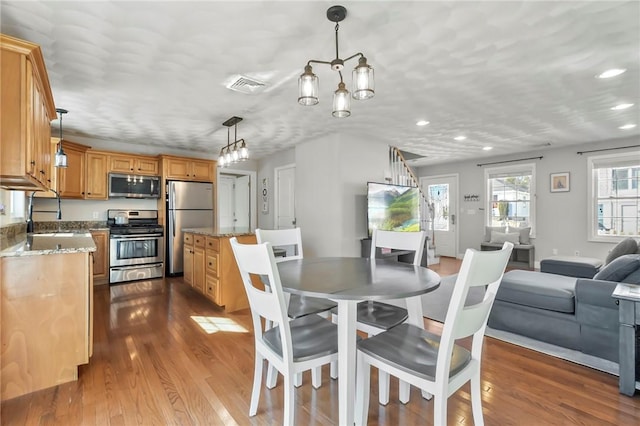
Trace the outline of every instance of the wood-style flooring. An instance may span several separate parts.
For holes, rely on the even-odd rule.
[[[89,364],[79,368],[79,381],[61,385],[1,403],[0,425],[212,425],[281,424],[283,403],[282,378],[272,391],[263,386],[257,416],[248,418],[253,368],[253,338],[249,311],[228,314],[214,306],[177,278],[127,284],[114,287],[102,286],[95,290],[94,353]],[[617,377],[487,337],[485,341],[482,374],[484,420],[487,425],[640,425],[640,395],[629,397],[619,394]],[[296,425],[332,425],[338,422],[338,386],[325,367],[321,389],[312,390],[309,373],[305,373],[303,385],[296,390]],[[397,398],[397,382],[392,378],[391,401],[386,407],[377,404],[377,378],[373,373],[369,424],[392,425],[433,425],[433,404],[421,398],[419,391],[413,389],[410,404],[402,405]],[[448,406],[448,425],[473,425],[468,384],[449,398]],[[457,272],[459,262],[444,258],[433,268],[443,276]],[[438,330],[441,324],[426,320],[427,327]]]

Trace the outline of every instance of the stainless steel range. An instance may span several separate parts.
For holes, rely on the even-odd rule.
[[[108,210],[108,224],[110,231],[110,245],[109,249],[110,267],[110,276],[109,283],[113,284],[136,280],[163,277],[164,238],[164,229],[158,222],[158,210]]]

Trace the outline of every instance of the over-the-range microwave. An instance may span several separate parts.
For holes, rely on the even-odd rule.
[[[109,173],[109,197],[144,198],[160,198],[160,176],[148,176],[128,174],[123,174]]]

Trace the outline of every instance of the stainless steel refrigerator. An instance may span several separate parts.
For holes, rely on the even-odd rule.
[[[167,209],[166,237],[167,241],[167,275],[175,275],[183,273],[183,228],[214,228],[214,197],[213,184],[209,183],[173,181],[168,181],[166,197]]]

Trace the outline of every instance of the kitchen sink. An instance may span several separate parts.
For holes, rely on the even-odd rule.
[[[56,232],[52,233],[43,233],[33,234],[33,237],[66,237],[81,236],[85,236],[85,234],[79,234],[71,232]]]

